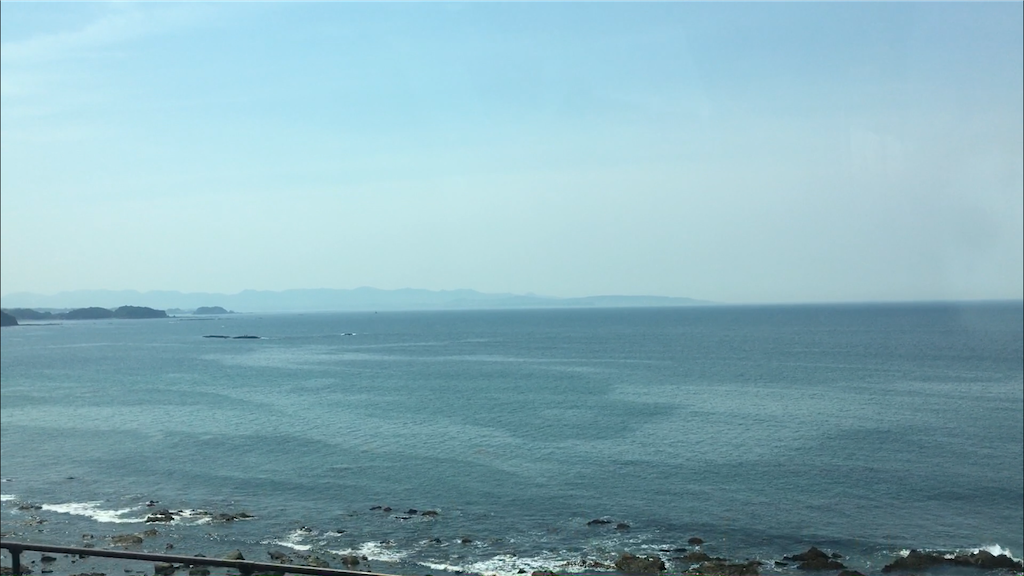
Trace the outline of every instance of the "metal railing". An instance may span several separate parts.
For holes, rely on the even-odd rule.
[[[46,545],[0,540],[0,548],[8,550],[12,557],[12,571],[15,576],[22,575],[21,552],[28,551],[100,557],[177,564],[193,567],[224,567],[237,569],[242,576],[252,576],[263,573],[272,574],[303,574],[317,576],[391,576],[386,574],[264,562],[210,558],[199,556],[190,556],[90,548]]]

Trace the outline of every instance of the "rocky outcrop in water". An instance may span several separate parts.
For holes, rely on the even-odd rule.
[[[6,312],[0,311],[0,327],[14,326],[18,326],[18,321],[16,317]]]
[[[638,556],[628,553],[624,553],[615,561],[614,566],[620,571],[628,575],[656,575],[665,570],[666,568],[665,564],[659,556]]]
[[[805,552],[791,556],[786,556],[782,559],[787,560],[800,562],[796,569],[813,571],[826,570],[841,570],[847,567],[837,560],[843,556],[835,553],[829,554],[813,546]]]
[[[759,570],[760,562],[756,561],[751,561],[743,563],[732,563],[716,560],[710,562],[706,562],[686,572],[686,574],[696,576],[758,576]]]
[[[916,550],[912,550],[904,557],[898,558],[882,568],[882,573],[897,572],[914,572],[944,566],[974,567],[989,570],[1003,569],[1015,571],[1024,571],[1024,564],[1004,554],[996,555],[984,550],[967,555],[954,555],[932,552],[923,552]]]

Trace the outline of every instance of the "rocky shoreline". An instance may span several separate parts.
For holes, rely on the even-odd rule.
[[[834,576],[867,576],[877,574],[917,575],[933,573],[945,576],[952,574],[1024,574],[1024,563],[1005,554],[994,554],[986,550],[963,553],[913,550],[895,556],[880,569],[861,571],[846,565],[840,552],[810,546],[806,551],[773,559],[736,559],[708,554],[701,537],[688,538],[686,546],[659,549],[657,554],[640,551],[622,551],[614,558],[582,558],[554,563],[547,568],[534,570],[519,569],[517,573],[532,576],[554,576],[609,573],[631,576],[653,576],[675,574],[690,576],[757,576],[798,572]],[[69,544],[82,548],[105,548],[182,555],[172,543],[160,538],[162,531],[156,527],[186,520],[222,524],[259,519],[245,511],[221,512],[159,508],[154,500],[144,505],[151,509],[143,521],[148,527],[140,531],[99,536],[89,533],[82,534],[80,542]],[[152,563],[92,558],[86,555],[55,555],[26,552],[22,557],[24,573],[83,576],[116,576],[151,573],[157,576],[210,576],[212,570],[198,561],[191,564]],[[183,553],[197,558],[214,557],[231,560],[247,560],[285,565],[365,571],[377,571],[386,573],[463,574],[476,573],[459,570],[429,570],[422,565],[412,571],[384,562],[379,563],[365,555],[324,550],[299,550],[270,547],[259,551],[234,549],[211,556],[200,553]],[[392,515],[401,521],[417,517],[432,521],[443,516],[439,510],[395,510],[388,506],[370,506],[369,511]],[[31,515],[22,525],[38,529],[47,521],[33,514],[43,507],[23,502],[16,509]],[[591,528],[629,531],[628,523],[599,518],[585,523]],[[32,542],[32,530],[2,533],[5,539]],[[10,574],[10,557],[5,553],[2,576]],[[474,544],[473,538],[463,537],[456,542],[466,545]],[[314,529],[302,526],[296,532],[313,533]],[[238,572],[221,568],[216,573],[234,574]],[[128,562],[142,568],[125,567]],[[409,566],[416,566],[416,562],[410,559]]]

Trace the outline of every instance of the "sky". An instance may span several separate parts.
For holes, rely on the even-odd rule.
[[[610,294],[680,296],[732,303],[1024,299],[1024,40],[1022,3],[481,3],[4,3],[0,4],[0,294],[96,289],[173,290],[215,292],[354,287],[459,289],[567,297]]]

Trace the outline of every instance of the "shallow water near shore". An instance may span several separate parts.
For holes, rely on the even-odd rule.
[[[1020,303],[378,313],[225,316],[203,319],[84,321],[3,329],[0,394],[0,521],[9,539],[78,546],[87,532],[103,547],[108,536],[157,529],[138,549],[215,556],[239,548],[248,559],[267,560],[267,550],[318,555],[337,567],[341,553],[367,556],[358,569],[405,574],[456,572],[513,574],[519,571],[600,572],[577,563],[582,558],[611,564],[622,552],[661,555],[675,573],[690,566],[680,558],[690,536],[700,536],[711,555],[766,560],[761,573],[797,573],[775,561],[813,546],[842,553],[848,567],[873,574],[907,549],[962,551],[983,548],[1022,557],[1024,550],[1024,313]],[[188,511],[169,524],[143,522],[158,508]],[[209,515],[244,512],[255,517],[225,522]],[[203,339],[203,335],[261,335],[258,339]]]

